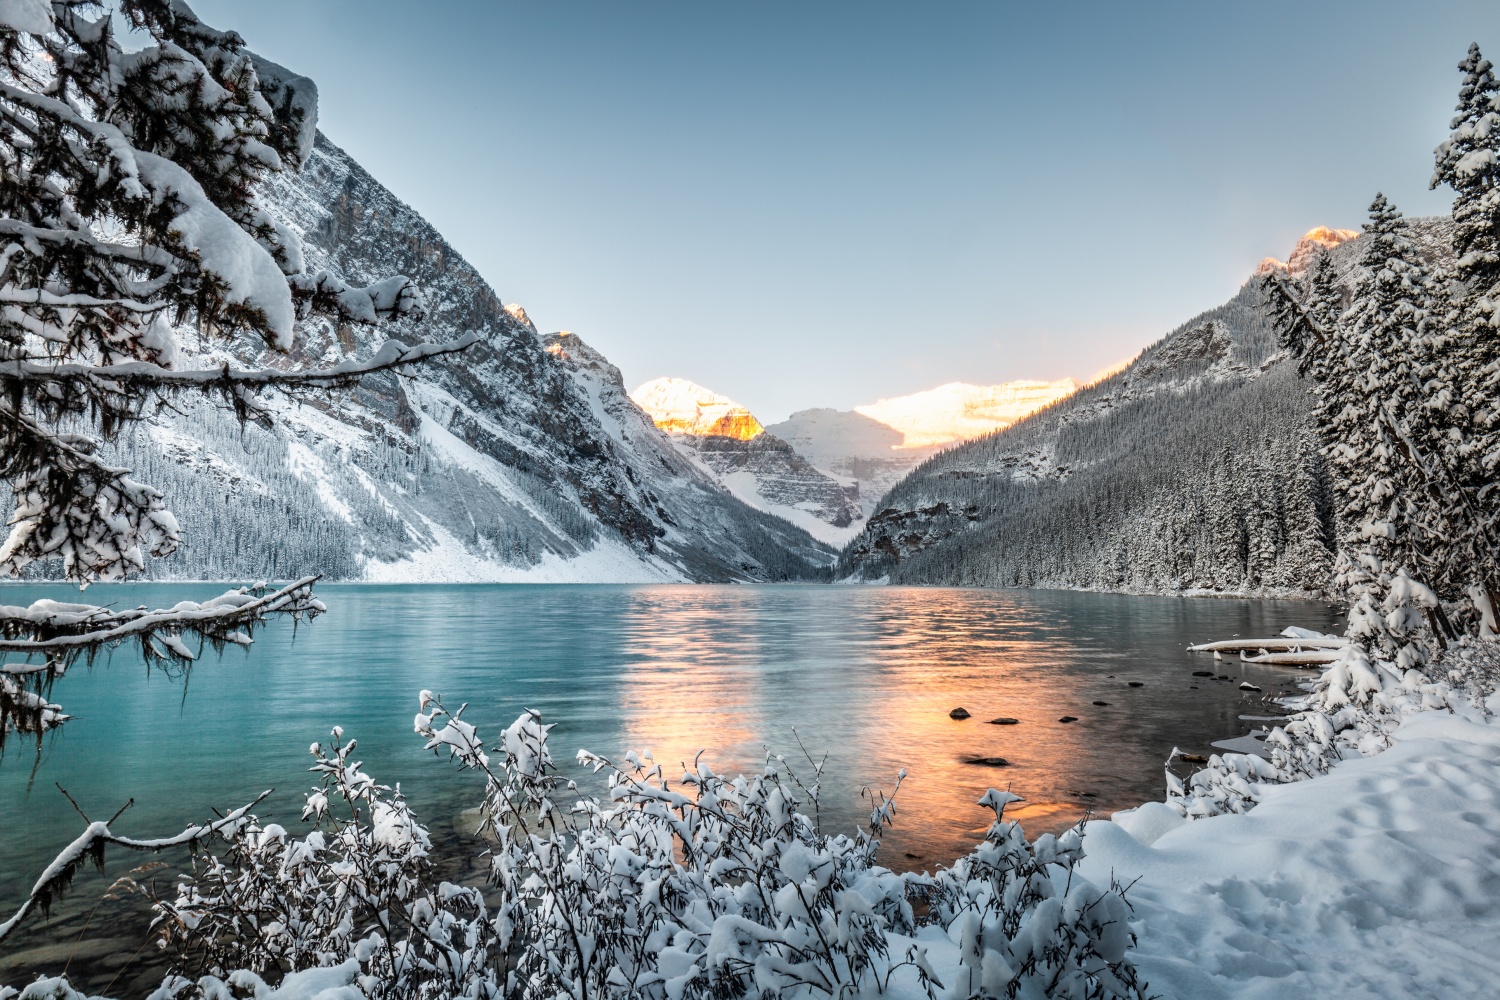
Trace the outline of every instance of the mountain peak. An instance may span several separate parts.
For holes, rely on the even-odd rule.
[[[1359,231],[1318,226],[1310,230],[1299,239],[1287,261],[1283,262],[1273,257],[1263,258],[1253,273],[1257,277],[1278,271],[1298,277],[1309,269],[1319,253],[1333,248],[1358,237]]]
[[[733,438],[739,440],[750,440],[763,433],[764,427],[747,409],[734,401],[686,379],[663,377],[646,382],[632,392],[629,397],[651,417],[657,427],[669,434]]]

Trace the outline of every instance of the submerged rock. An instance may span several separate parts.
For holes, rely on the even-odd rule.
[[[1019,724],[1019,720],[1015,718],[1005,717],[1000,717],[990,720],[989,719],[989,724],[998,725],[1014,725]]]
[[[1107,707],[1110,705],[1107,701],[1096,700],[1092,703],[1094,706]]]
[[[1077,721],[1077,717],[1066,715],[1057,720],[1061,723],[1071,723]]]
[[[965,758],[963,762],[970,765],[993,767],[1003,767],[1010,766],[1008,761],[1004,758],[1000,757],[975,757],[971,758]]]

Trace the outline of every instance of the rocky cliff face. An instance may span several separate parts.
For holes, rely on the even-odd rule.
[[[643,384],[631,393],[631,398],[671,439],[679,452],[736,497],[751,506],[799,526],[827,544],[839,546],[859,531],[865,516],[859,504],[859,485],[822,472],[784,441],[768,432],[744,406],[684,379],[662,378]]]
[[[1297,278],[1303,275],[1311,266],[1320,253],[1331,250],[1358,237],[1360,233],[1356,230],[1337,229],[1321,226],[1309,231],[1301,237],[1285,263],[1274,257],[1264,258],[1257,266],[1253,275],[1258,277],[1275,271],[1285,272]]]
[[[420,284],[429,302],[426,317],[373,330],[316,321],[300,330],[295,360],[313,363],[368,356],[389,336],[408,342],[449,340],[473,330],[481,341],[463,354],[402,374],[370,378],[351,395],[275,404],[279,424],[269,432],[252,427],[242,435],[227,416],[202,406],[162,415],[121,448],[123,458],[163,487],[188,531],[182,552],[154,567],[157,575],[185,577],[285,576],[320,568],[336,578],[427,580],[755,580],[818,577],[833,554],[806,533],[746,506],[691,463],[628,400],[614,368],[575,338],[540,338],[520,307],[506,307],[479,274],[423,219],[321,135],[303,173],[275,177],[266,207],[302,234],[310,270],[324,267],[357,283],[403,273]],[[250,345],[202,344],[203,357],[264,361]],[[195,543],[211,532],[215,545]]]

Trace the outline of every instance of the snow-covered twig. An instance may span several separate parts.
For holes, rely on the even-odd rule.
[[[127,384],[160,389],[204,388],[219,384],[251,388],[293,386],[325,386],[347,383],[368,375],[463,351],[480,341],[478,334],[472,332],[453,341],[409,346],[397,340],[389,340],[370,358],[364,361],[349,360],[327,368],[298,371],[288,371],[274,368],[236,369],[227,364],[215,369],[176,370],[145,362],[133,362],[111,365],[86,365],[77,363],[16,360],[0,361],[0,382],[10,379],[35,383],[58,382],[76,383],[80,379],[89,380],[112,391],[120,391]]]
[[[307,576],[267,594],[241,586],[202,603],[185,601],[167,609],[114,609],[100,606],[43,600],[26,607],[0,605],[0,653],[19,654],[38,661],[0,663],[0,748],[11,731],[38,737],[68,720],[61,707],[44,698],[50,686],[78,657],[91,657],[102,648],[129,640],[138,642],[147,663],[191,664],[197,656],[182,637],[193,636],[217,649],[227,645],[250,645],[254,628],[270,615],[290,615],[295,619],[315,617],[327,609],[311,592],[319,576]]]
[[[212,822],[188,827],[181,833],[171,837],[143,840],[115,835],[109,828],[109,824],[101,821],[90,822],[79,836],[58,854],[38,878],[27,898],[11,917],[0,924],[0,940],[4,940],[33,910],[47,911],[52,901],[65,891],[80,867],[87,861],[102,865],[104,848],[108,845],[139,851],[158,851],[177,846],[193,845],[211,836],[225,835],[245,822],[249,811],[271,794],[268,790],[249,803]]]

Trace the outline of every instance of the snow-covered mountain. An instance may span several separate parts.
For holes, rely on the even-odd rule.
[[[766,430],[787,442],[816,467],[843,480],[857,483],[864,515],[874,514],[882,497],[916,467],[946,447],[994,433],[1076,392],[1082,383],[1070,378],[1054,382],[1018,381],[986,386],[955,382],[910,395],[881,400],[846,411],[823,408],[799,411]]]
[[[1256,277],[1275,271],[1280,271],[1300,278],[1313,264],[1320,252],[1332,249],[1358,237],[1359,231],[1319,226],[1309,231],[1302,236],[1285,262],[1273,257],[1263,258],[1254,271]]]
[[[354,392],[274,402],[275,427],[240,427],[231,415],[190,400],[155,417],[119,446],[120,460],[163,489],[185,528],[182,550],[151,568],[159,578],[283,578],[321,569],[332,578],[383,580],[712,581],[816,578],[825,574],[834,553],[801,529],[742,503],[699,464],[685,458],[626,395],[617,370],[573,335],[539,336],[521,307],[507,305],[437,232],[322,135],[302,174],[278,175],[268,192],[267,209],[301,234],[310,271],[322,268],[360,284],[397,273],[414,279],[429,300],[425,318],[369,330],[316,321],[300,329],[293,361],[326,363],[373,353],[388,336],[412,342],[451,340],[472,330],[480,342],[458,357],[366,380]],[[201,355],[277,364],[250,345],[199,344]]]
[[[859,486],[854,482],[824,473],[777,436],[768,432],[749,410],[730,399],[687,380],[678,378],[658,378],[636,388],[629,397],[654,421],[657,428],[668,433],[680,453],[748,505],[798,525],[820,540],[838,547],[859,532],[865,515],[859,504]]]
[[[1257,282],[1250,281],[1228,303],[1190,320],[1148,349],[1121,371],[998,433],[942,452],[894,488],[841,556],[839,574],[894,582],[1069,587],[1160,592],[1320,590],[1328,585],[1333,527],[1325,473],[1308,424],[1311,400],[1305,384],[1280,350]],[[1328,249],[1342,281],[1353,284],[1359,268],[1359,242],[1351,231],[1319,228],[1304,236],[1286,263],[1261,264],[1297,274],[1308,267],[1318,250]],[[1416,218],[1411,233],[1424,254],[1438,263],[1451,253],[1451,221]]]

